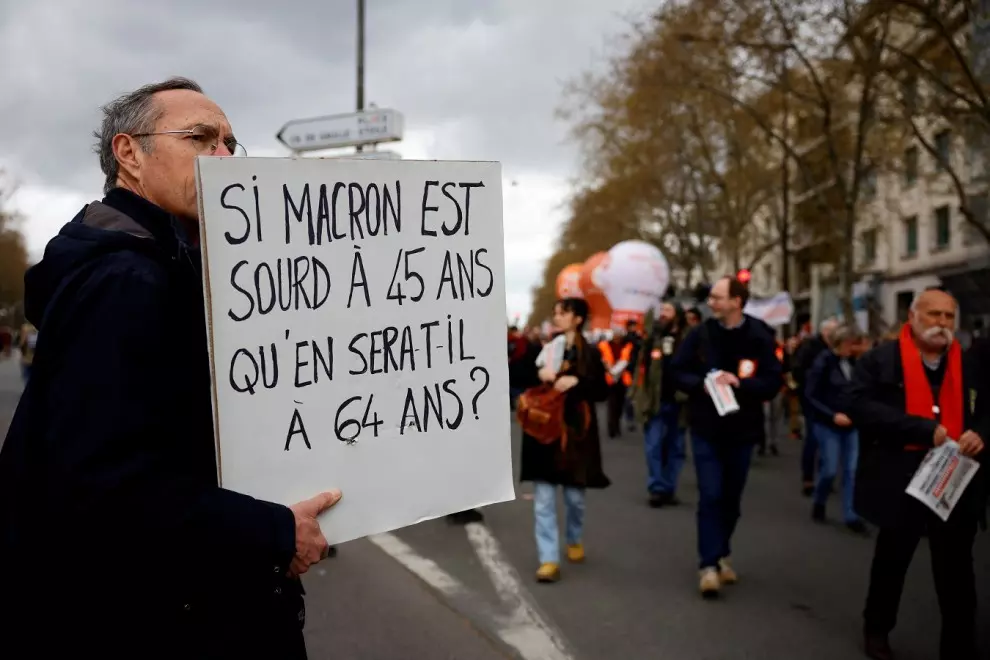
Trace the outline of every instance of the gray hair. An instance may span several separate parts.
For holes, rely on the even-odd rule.
[[[837,347],[846,341],[857,341],[863,338],[865,334],[856,324],[844,324],[838,326],[831,334],[833,345]]]
[[[94,150],[99,156],[101,169],[106,176],[103,193],[107,193],[116,186],[119,173],[119,164],[113,151],[112,141],[115,135],[148,133],[154,131],[155,125],[163,112],[153,97],[160,92],[174,90],[186,90],[203,93],[202,87],[193,80],[183,77],[173,77],[164,81],[146,85],[119,97],[102,107],[103,117],[100,129],[93,134],[97,141]],[[143,151],[150,152],[152,147],[151,141],[147,138],[141,138],[139,142]]]
[[[839,325],[839,321],[835,317],[830,317],[820,323],[819,330],[820,335],[828,342],[832,342],[832,337],[836,329]]]

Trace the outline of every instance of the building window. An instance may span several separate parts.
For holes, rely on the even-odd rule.
[[[936,249],[945,249],[949,247],[951,242],[951,215],[949,206],[945,205],[936,209],[935,214],[935,245]]]
[[[967,124],[965,144],[965,164],[969,171],[970,181],[985,174],[987,161],[985,155],[990,144],[987,128],[982,122],[972,121]]]
[[[990,202],[988,202],[988,196],[985,192],[984,194],[976,195],[969,198],[969,207],[975,221],[985,227],[990,228]],[[965,241],[967,244],[972,243],[981,243],[985,240],[982,232],[967,218],[965,224],[966,228],[965,233]]]
[[[876,262],[877,238],[877,229],[871,229],[864,232],[861,237],[862,251],[862,266],[871,266]]]
[[[918,176],[918,151],[917,147],[910,147],[905,151],[904,158],[904,182],[907,187],[913,186],[917,180]]]
[[[951,133],[948,129],[938,133],[934,139],[934,145],[937,156],[936,161],[936,171],[941,172],[945,170],[950,161],[951,155]]]
[[[812,281],[811,274],[811,263],[810,258],[806,255],[801,255],[796,260],[796,291],[801,292],[810,290]]]
[[[904,257],[908,258],[916,256],[918,252],[918,216],[912,216],[904,220]]]

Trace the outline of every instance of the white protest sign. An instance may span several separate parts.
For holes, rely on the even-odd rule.
[[[513,499],[507,362],[505,356],[505,308],[501,172],[499,163],[309,159],[201,158],[197,161],[220,480],[225,488],[288,505],[331,488],[341,488],[344,499],[321,519],[327,539],[337,543],[470,508]]]

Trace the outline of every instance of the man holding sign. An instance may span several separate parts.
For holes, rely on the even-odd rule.
[[[48,245],[43,259],[26,276],[26,315],[40,330],[32,374],[0,454],[0,557],[7,568],[0,579],[5,645],[36,657],[165,658],[304,657],[302,588],[297,577],[327,554],[328,544],[315,517],[340,500],[340,491],[324,492],[289,508],[218,487],[209,361],[200,256],[195,160],[199,156],[231,156],[238,148],[224,113],[190,80],[179,78],[141,88],[106,105],[98,144],[106,197],[85,207]]]
[[[934,289],[922,292],[911,305],[908,320],[896,341],[885,343],[862,356],[856,364],[845,408],[860,434],[861,443],[856,484],[856,511],[879,527],[864,617],[866,654],[879,660],[893,657],[887,637],[895,625],[906,573],[922,536],[929,538],[935,582],[942,616],[941,659],[968,660],[977,658],[975,616],[977,601],[972,551],[978,520],[985,505],[983,469],[979,469],[946,521],[904,492],[930,449],[957,440],[961,455],[982,460],[985,439],[990,437],[990,418],[986,405],[986,386],[964,363],[961,349],[953,334],[958,306],[950,294]]]

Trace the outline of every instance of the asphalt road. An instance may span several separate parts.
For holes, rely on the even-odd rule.
[[[646,507],[641,439],[630,433],[615,441],[604,440],[605,467],[614,484],[608,490],[589,493],[586,531],[587,563],[563,567],[564,579],[555,585],[538,585],[531,579],[536,567],[529,488],[519,486],[516,501],[487,508],[485,524],[461,527],[434,520],[389,535],[343,544],[336,558],[325,562],[307,576],[307,639],[311,658],[374,660],[400,658],[483,660],[510,657],[582,660],[612,658],[662,660],[853,660],[860,657],[860,618],[873,542],[850,534],[840,524],[816,525],[810,521],[810,502],[798,494],[797,443],[784,441],[782,457],[756,459],[747,490],[734,550],[741,581],[716,602],[703,601],[697,594],[694,516],[696,493],[691,462],[685,466],[679,507],[657,510]],[[939,620],[927,549],[922,544],[909,575],[898,627],[892,638],[901,660],[936,660]],[[990,535],[981,535],[975,548],[984,656],[990,660]],[[20,387],[15,363],[0,361],[0,432],[4,432]]]
[[[535,585],[531,576],[537,567],[528,488],[520,487],[516,502],[486,508],[486,524],[524,578],[540,609],[548,615],[580,658],[642,658],[681,660],[841,660],[861,658],[861,616],[873,546],[872,540],[858,537],[836,522],[822,526],[810,521],[810,501],[799,494],[798,442],[782,441],[782,457],[756,458],[744,498],[743,515],[734,542],[734,564],[742,579],[717,602],[702,601],[697,592],[695,515],[696,489],[692,463],[684,467],[679,507],[656,510],[646,507],[642,440],[628,433],[618,440],[603,440],[605,467],[614,484],[609,490],[589,493],[585,542],[589,561],[577,567],[563,566],[564,580],[554,585]],[[912,565],[892,643],[902,660],[936,660],[939,619],[927,547],[923,542]],[[465,549],[460,530],[433,521],[400,532],[398,536],[483,594],[487,583],[474,554]],[[983,654],[990,660],[990,534],[982,534],[975,547]],[[829,513],[838,520],[838,504],[832,501]]]

